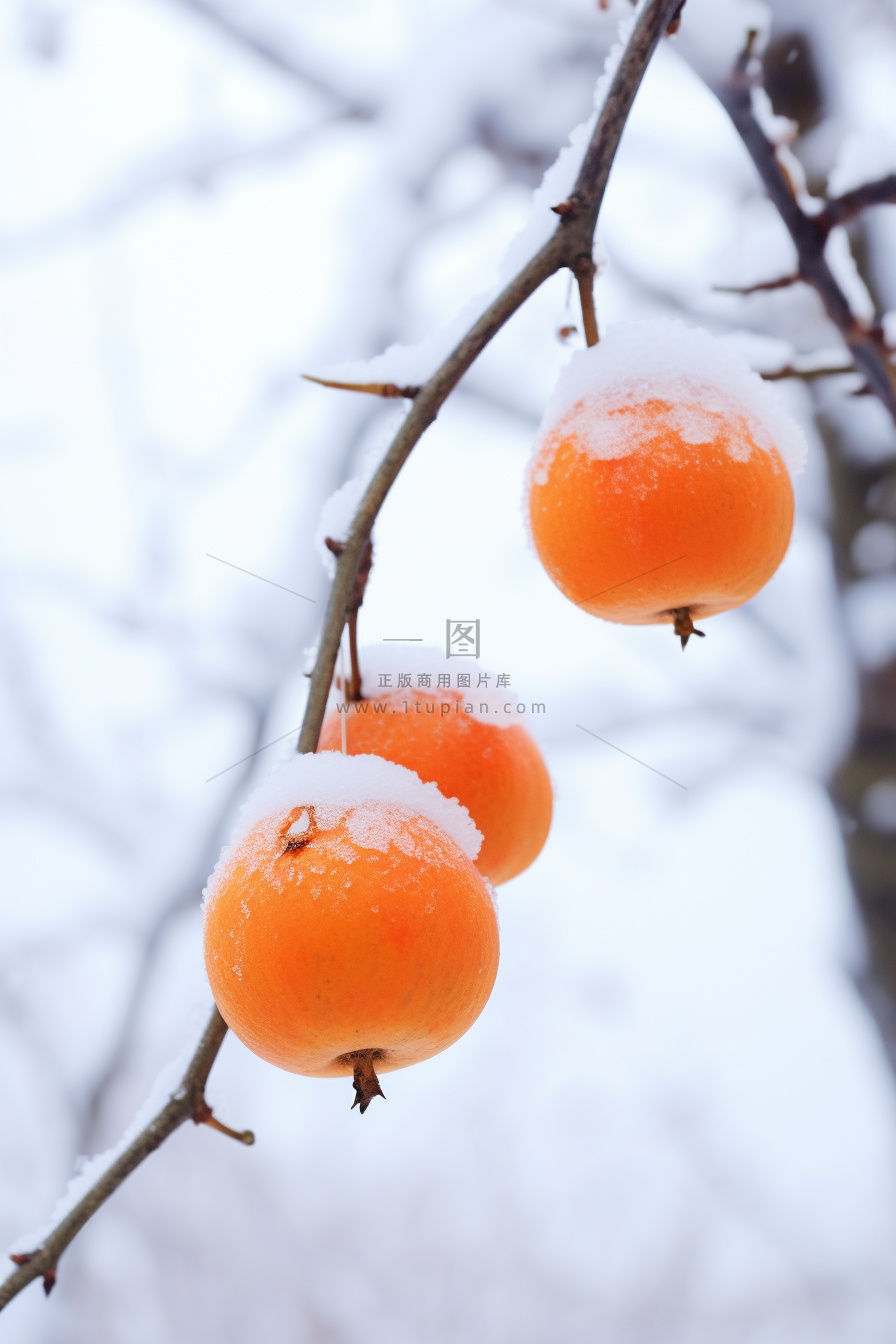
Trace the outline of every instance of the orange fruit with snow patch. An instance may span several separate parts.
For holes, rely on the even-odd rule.
[[[695,621],[740,605],[760,590],[776,571],[788,548],[795,514],[791,472],[801,463],[805,448],[801,432],[770,391],[742,360],[707,334],[665,320],[610,328],[603,343],[574,357],[563,376],[544,420],[528,476],[528,519],[534,546],[550,578],[577,606],[604,619],[629,624],[672,623],[685,645]]]
[[[447,689],[435,692],[417,690],[384,692],[346,707],[345,712],[332,711],[324,721],[319,750],[340,750],[344,718],[346,752],[350,754],[373,754],[411,769],[424,781],[434,783],[445,797],[458,799],[484,837],[475,865],[492,882],[499,885],[525,870],[539,854],[550,830],[553,800],[550,778],[537,743],[519,723],[505,723],[499,703],[486,706],[495,713],[492,721],[467,711],[468,704],[476,702],[476,694]]]
[[[298,757],[262,787],[243,820],[238,838],[224,853],[208,885],[204,919],[205,958],[212,991],[224,1019],[243,1043],[265,1060],[293,1072],[318,1077],[353,1076],[362,1112],[379,1089],[376,1074],[412,1065],[443,1050],[465,1033],[480,1014],[493,988],[498,962],[498,926],[491,891],[472,861],[479,837],[464,810],[401,768],[381,760],[327,754]]]

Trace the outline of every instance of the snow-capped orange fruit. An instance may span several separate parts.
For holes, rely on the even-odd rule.
[[[376,1074],[409,1066],[444,1050],[466,1032],[482,1011],[494,984],[498,962],[498,925],[491,891],[472,861],[479,838],[466,813],[400,767],[371,757],[353,758],[327,754],[297,757],[263,785],[247,807],[237,840],[224,852],[208,885],[204,921],[205,960],[211,987],[222,1016],[241,1041],[262,1058],[289,1071],[316,1077],[352,1076],[362,1112],[380,1089]]]
[[[803,436],[770,389],[736,355],[706,333],[664,320],[610,328],[603,343],[574,357],[545,416],[528,477],[528,519],[534,546],[549,576],[567,597],[593,615],[624,624],[672,623],[684,647],[696,621],[743,604],[770,580],[787,551],[793,526],[794,502],[790,471],[802,462]]]
[[[467,711],[477,694],[448,689],[435,692],[417,689],[410,691],[392,690],[346,706],[345,712],[332,711],[325,720],[320,739],[320,750],[340,750],[344,725],[346,751],[350,754],[373,754],[411,769],[425,782],[433,782],[445,797],[458,799],[484,837],[475,865],[493,884],[501,884],[525,870],[540,853],[550,829],[553,800],[550,778],[540,750],[529,733],[519,723],[504,724],[500,703],[489,705],[497,720],[492,723]]]

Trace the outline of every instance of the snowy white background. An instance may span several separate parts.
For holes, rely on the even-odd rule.
[[[778,385],[811,440],[794,543],[778,576],[747,608],[714,619],[684,657],[667,629],[605,626],[563,601],[528,550],[518,502],[535,426],[567,352],[555,332],[577,318],[558,276],[499,335],[415,452],[381,514],[361,638],[414,636],[439,645],[447,616],[482,620],[482,661],[548,710],[536,723],[556,786],[556,820],[546,850],[528,873],[501,889],[502,964],[495,993],[478,1025],[446,1055],[388,1078],[388,1102],[351,1114],[349,1085],[279,1074],[227,1039],[208,1093],[221,1118],[258,1133],[251,1151],[189,1125],[136,1174],[67,1252],[51,1299],[32,1286],[0,1319],[0,1337],[21,1344],[555,1344],[877,1344],[896,1332],[896,1096],[877,1035],[849,979],[862,954],[836,822],[823,782],[850,741],[857,659],[884,661],[896,648],[896,586],[871,539],[868,579],[840,602],[826,538],[827,478],[806,385]],[[3,919],[0,949],[0,1241],[44,1225],[77,1160],[116,1140],[166,1063],[197,1036],[210,1003],[200,957],[199,895],[253,766],[217,773],[301,721],[303,656],[322,613],[326,581],[313,541],[322,502],[393,430],[401,409],[310,386],[298,376],[436,333],[492,281],[545,168],[583,117],[625,4],[600,14],[588,0],[214,0],[234,34],[188,0],[10,0],[3,8],[0,506]],[[812,351],[838,344],[810,291],[737,297],[711,289],[772,278],[792,268],[791,248],[728,121],[694,69],[720,73],[758,6],[693,0],[679,42],[660,51],[637,101],[602,211],[601,323],[663,313]],[[774,31],[808,30],[825,84],[825,119],[797,146],[812,176],[849,185],[896,163],[896,8],[885,0],[777,0]],[[815,391],[870,459],[893,453],[894,431],[877,405],[831,385]],[[866,239],[883,308],[896,308],[896,210],[869,216]],[[581,732],[579,723],[682,783],[681,789]],[[206,557],[208,552],[305,595],[306,601]]]

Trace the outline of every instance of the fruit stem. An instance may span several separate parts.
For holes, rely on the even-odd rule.
[[[356,1094],[351,1109],[358,1107],[362,1116],[375,1096],[385,1097],[374,1067],[374,1061],[382,1057],[382,1050],[371,1049],[352,1052],[342,1057],[344,1062],[353,1064],[353,1087]]]
[[[359,661],[357,632],[358,622],[358,610],[351,611],[347,618],[349,637],[349,646],[351,669],[351,676],[346,692],[346,699],[353,702],[362,700],[361,687],[361,675]]]
[[[689,607],[671,609],[670,613],[674,620],[674,632],[681,640],[682,652],[684,650],[691,635],[695,635],[699,637],[705,637],[705,632],[699,630],[694,627]]]
[[[594,292],[594,283],[596,267],[591,257],[586,256],[579,259],[575,267],[575,273],[578,284],[586,346],[592,347],[598,344],[599,338]]]
[[[351,682],[344,690],[348,701],[359,701],[363,699],[357,640],[357,622],[358,612],[363,602],[373,560],[372,542],[369,537],[365,544],[351,592],[345,608],[349,637],[351,668]],[[325,537],[325,546],[338,558],[345,549],[345,544],[331,537]]]

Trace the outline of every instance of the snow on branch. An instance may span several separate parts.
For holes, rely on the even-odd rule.
[[[32,1281],[41,1277],[47,1295],[55,1284],[57,1263],[60,1255],[97,1210],[134,1170],[178,1128],[190,1118],[199,1123],[208,1123],[245,1143],[254,1142],[249,1132],[237,1134],[215,1121],[204,1094],[207,1078],[228,1029],[216,1008],[178,1086],[161,1108],[129,1142],[130,1130],[112,1154],[95,1160],[104,1168],[97,1179],[80,1195],[83,1178],[76,1177],[73,1192],[79,1198],[70,1206],[70,1193],[60,1203],[61,1215],[37,1249],[12,1253],[10,1257],[18,1267],[0,1286],[0,1311]]]
[[[753,52],[758,33],[751,32],[730,76],[715,90],[753,161],[768,194],[789,233],[798,254],[797,277],[816,290],[829,318],[839,331],[852,356],[856,370],[863,375],[868,389],[877,396],[896,422],[896,369],[890,361],[883,330],[866,308],[867,297],[850,256],[844,257],[845,235],[833,233],[834,226],[863,206],[851,198],[877,184],[869,184],[832,201],[813,213],[810,202],[788,169],[792,156],[767,134],[755,94],[762,89],[762,66]]]

